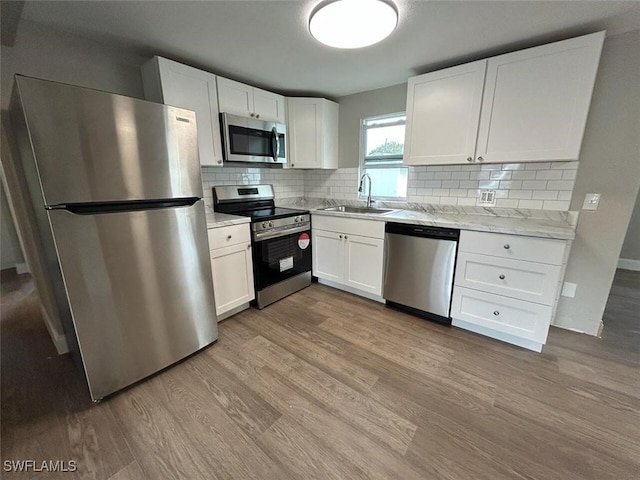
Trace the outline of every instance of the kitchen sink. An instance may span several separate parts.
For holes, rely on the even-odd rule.
[[[329,211],[349,213],[374,214],[388,214],[397,210],[391,209],[378,208],[370,207],[360,207],[354,206],[340,205],[320,209],[320,210]]]

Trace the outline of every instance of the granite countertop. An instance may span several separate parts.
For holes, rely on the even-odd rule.
[[[577,221],[577,212],[565,212],[533,210],[507,209],[490,209],[478,207],[434,206],[415,206],[415,209],[401,209],[385,214],[371,214],[336,212],[321,210],[329,205],[325,202],[305,201],[303,206],[315,214],[349,218],[355,218],[461,229],[567,240],[574,240]],[[341,201],[334,201],[330,204],[349,204],[363,206],[361,202]],[[377,203],[376,208],[395,208],[392,204]]]
[[[207,228],[209,229],[248,223],[250,222],[250,217],[240,216],[221,213],[215,212],[206,212],[206,218]]]

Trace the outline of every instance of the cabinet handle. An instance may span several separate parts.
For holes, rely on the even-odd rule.
[[[218,164],[222,164],[223,161],[222,160],[218,160],[217,162]]]
[[[346,235],[343,237],[346,239],[349,237]]]
[[[256,115],[254,113],[250,113],[250,117],[254,117]]]
[[[228,235],[227,237],[227,241],[228,240],[232,239],[232,235]]]
[[[492,313],[496,316],[499,316],[500,312],[496,310],[497,311],[495,311]]]
[[[503,248],[507,250],[511,249],[510,248],[510,245],[509,244],[505,244]]]
[[[296,165],[292,163],[291,166],[292,167],[294,167]]]
[[[255,118],[260,118],[260,115],[258,114],[254,115],[257,117]]]
[[[342,239],[343,237],[343,235],[339,235],[339,238]]]
[[[467,161],[471,163],[472,161],[473,163],[473,158],[471,157],[467,157]]]
[[[505,279],[505,275],[503,274],[502,273],[499,277],[499,279],[503,280]]]
[[[247,247],[247,249],[251,249],[251,244],[248,244]]]
[[[478,162],[483,162],[484,160],[482,156],[481,156],[477,158]]]

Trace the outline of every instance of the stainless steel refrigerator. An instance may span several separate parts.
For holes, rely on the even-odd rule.
[[[39,274],[50,287],[69,343],[85,376],[94,402],[166,367],[215,341],[218,336],[196,132],[196,120],[194,112],[118,95],[16,75],[10,113],[21,159],[16,166],[24,194],[30,201],[35,238],[44,269]]]

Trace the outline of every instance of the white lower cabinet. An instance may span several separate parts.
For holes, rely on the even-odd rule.
[[[249,307],[249,302],[255,298],[252,259],[252,254],[249,224],[243,224],[209,229],[210,254],[212,269],[216,310],[218,321],[222,320],[235,313]]]
[[[559,294],[569,249],[569,241],[480,232],[462,231],[458,251],[451,312],[453,325],[540,352],[546,340]]]
[[[384,250],[384,222],[326,216],[314,215],[312,220],[313,254],[313,275],[329,285],[382,301],[382,290]]]

